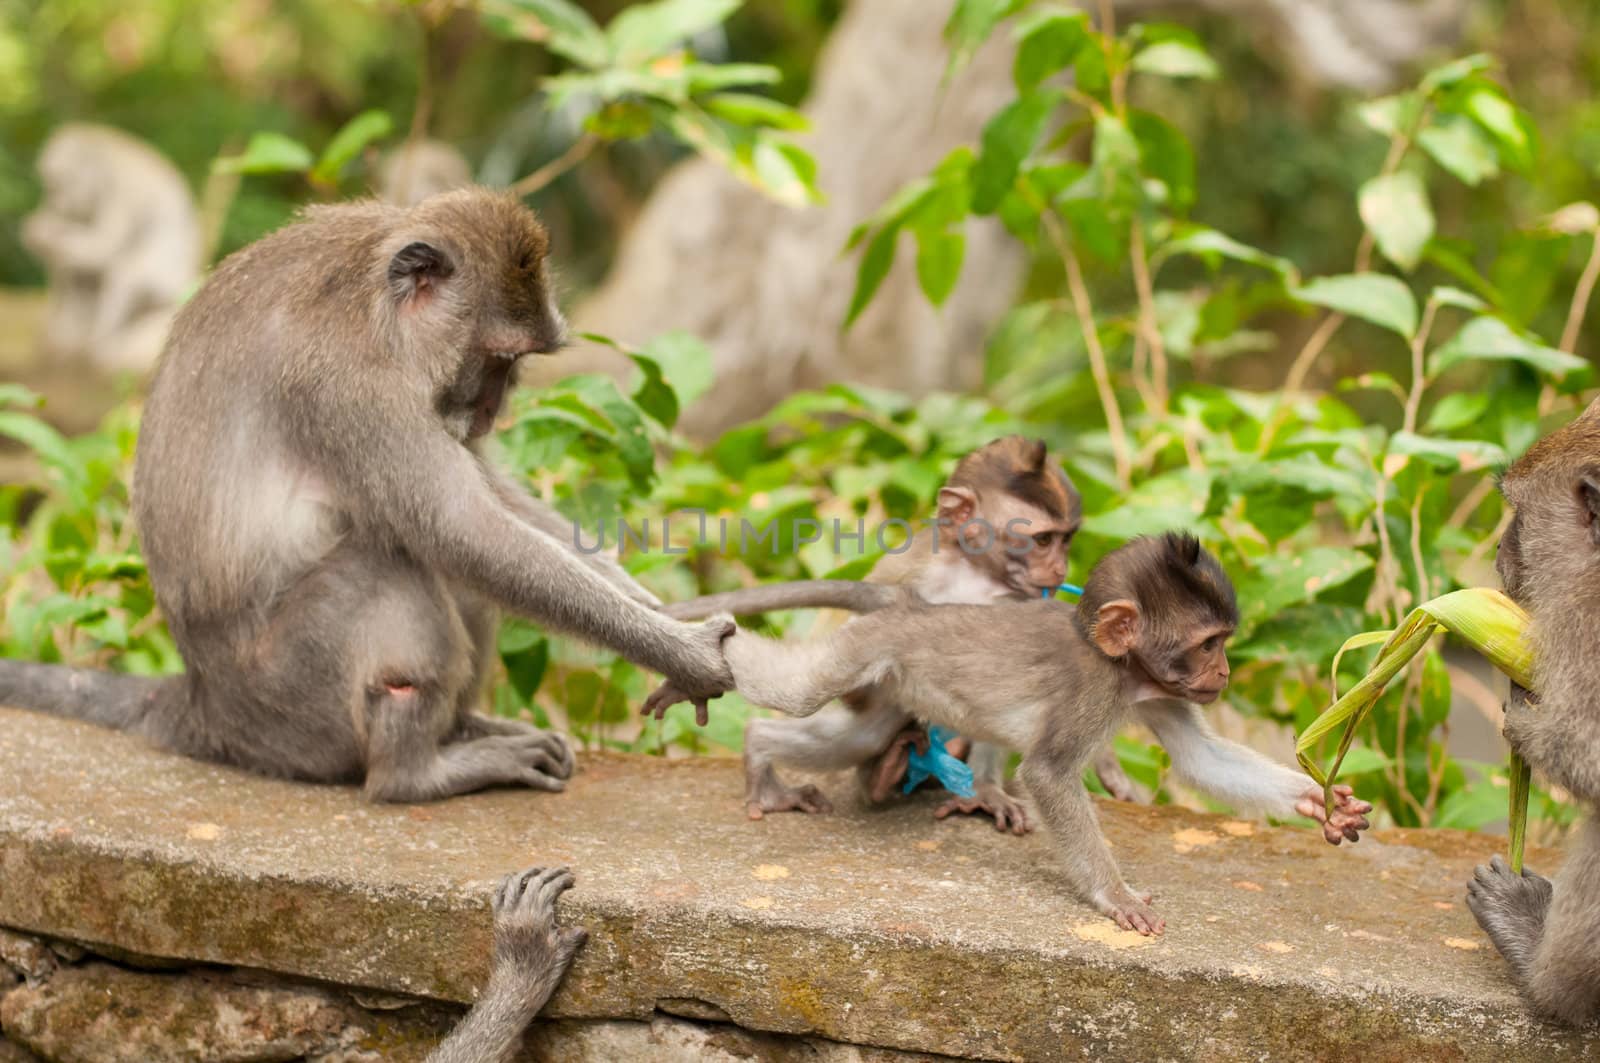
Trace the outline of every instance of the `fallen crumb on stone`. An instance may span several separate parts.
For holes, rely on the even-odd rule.
[[[1221,840],[1220,836],[1214,832],[1196,828],[1185,828],[1173,833],[1173,849],[1181,855],[1192,851],[1197,848],[1214,844]]]
[[[1076,925],[1070,928],[1074,935],[1084,941],[1101,944],[1113,949],[1125,949],[1150,945],[1155,943],[1158,938],[1145,936],[1133,931],[1124,930],[1108,920],[1097,920]]]
[[[1234,837],[1245,837],[1253,835],[1256,829],[1254,824],[1241,821],[1227,821],[1220,825],[1223,832]]]
[[[216,824],[208,822],[204,823],[191,824],[185,834],[190,840],[207,841],[215,841],[223,834],[223,828]]]
[[[1449,911],[1454,909],[1455,905],[1451,902],[1435,901],[1431,903],[1435,909],[1443,911]]]
[[[1295,946],[1286,942],[1273,940],[1260,943],[1259,946],[1262,950],[1279,954],[1286,954],[1295,951]]]
[[[937,851],[940,847],[941,843],[936,840],[927,839],[918,841],[914,844],[916,849],[924,851]]]
[[[1256,883],[1244,880],[1233,882],[1233,886],[1237,889],[1254,892],[1263,892],[1264,888],[1260,885]]]
[[[772,898],[767,896],[745,898],[741,903],[744,908],[755,910],[765,910],[770,909],[774,906],[774,902]]]
[[[1445,945],[1451,948],[1468,951],[1473,951],[1477,950],[1481,947],[1479,942],[1474,940],[1455,937],[1447,937],[1442,940]]]
[[[772,864],[763,864],[755,867],[752,873],[755,878],[766,881],[781,879],[789,877],[791,872],[787,866]]]

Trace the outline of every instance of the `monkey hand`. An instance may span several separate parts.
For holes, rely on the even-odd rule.
[[[953,796],[937,807],[934,812],[935,818],[942,820],[955,813],[970,814],[982,813],[992,817],[996,831],[1011,833],[1020,836],[1030,831],[1032,826],[1023,803],[1008,794],[1002,786],[995,783],[983,782],[976,785],[974,795],[970,798]]]
[[[1324,837],[1330,844],[1337,845],[1346,840],[1354,843],[1359,841],[1360,832],[1371,827],[1366,815],[1374,808],[1371,804],[1354,798],[1352,788],[1347,785],[1334,785],[1335,807],[1331,810],[1326,807],[1324,792],[1322,786],[1312,785],[1302,793],[1295,806],[1296,812],[1315,820],[1321,825]]]
[[[493,897],[494,943],[491,989],[514,995],[517,1002],[542,1004],[561,979],[577,951],[587,939],[587,931],[580,927],[560,927],[556,919],[556,900],[574,884],[574,876],[567,867],[535,868],[506,876]]]
[[[1158,936],[1164,932],[1165,920],[1150,905],[1153,898],[1150,894],[1141,893],[1121,884],[1095,898],[1095,905],[1102,913],[1107,915],[1123,929],[1134,931],[1144,936]]]
[[[672,705],[685,701],[693,703],[696,710],[696,725],[703,727],[709,723],[708,701],[735,687],[733,673],[723,655],[722,642],[737,631],[737,626],[730,614],[715,614],[692,630],[688,640],[692,649],[677,661],[680,671],[670,675],[645,701],[641,714],[661,719]]]

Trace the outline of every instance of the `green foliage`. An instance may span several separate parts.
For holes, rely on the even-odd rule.
[[[1016,97],[995,111],[975,149],[960,149],[857,228],[850,246],[864,246],[849,321],[864,311],[891,266],[899,232],[958,231],[966,215],[996,213],[1031,255],[1035,280],[991,345],[989,378],[1005,411],[1050,436],[1086,497],[1085,531],[1074,544],[1074,569],[1133,535],[1188,526],[1220,555],[1239,587],[1242,614],[1230,700],[1239,709],[1304,727],[1328,702],[1327,669],[1346,635],[1392,625],[1415,603],[1485,577],[1498,501],[1485,497],[1452,512],[1468,492],[1536,436],[1538,416],[1592,380],[1590,364],[1528,329],[1550,291],[1509,293],[1518,271],[1504,260],[1476,260],[1469,246],[1439,234],[1431,199],[1452,181],[1479,185],[1507,172],[1531,172],[1539,138],[1480,55],[1429,72],[1414,89],[1356,107],[1360,121],[1389,142],[1382,165],[1358,187],[1346,210],[1364,235],[1351,271],[1307,277],[1293,261],[1188,219],[1195,202],[1196,157],[1176,125],[1129,103],[1151,79],[1216,78],[1217,68],[1190,33],[1171,27],[1136,27],[1117,39],[1099,33],[1080,16],[1047,2],[960,3],[946,26],[956,67],[1008,19],[1014,19]],[[1348,769],[1397,823],[1482,822],[1481,809],[1506,807],[1485,773],[1467,774],[1445,754],[1440,741],[1453,694],[1443,656],[1430,650],[1404,685],[1381,700]],[[1287,389],[1259,394],[1209,383],[1214,363],[1258,342],[1251,321],[1310,308],[1325,312],[1300,352],[1286,351]],[[1378,391],[1397,400],[1391,413],[1304,388],[1310,371],[1333,334],[1361,329],[1369,364],[1411,365],[1409,382],[1377,369],[1340,383],[1341,393]],[[1548,225],[1586,250],[1593,246],[1597,215],[1574,206]],[[1397,268],[1399,275],[1374,268],[1373,251]],[[955,282],[941,273],[940,298]]]

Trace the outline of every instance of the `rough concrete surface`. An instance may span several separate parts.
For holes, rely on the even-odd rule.
[[[1390,832],[1335,850],[1310,831],[1105,802],[1100,815],[1129,881],[1154,891],[1169,930],[1154,942],[1123,933],[1067,893],[1044,836],[1004,837],[979,820],[934,822],[930,797],[864,810],[842,780],[826,780],[839,813],[746,820],[736,762],[587,755],[566,794],[496,791],[425,806],[369,806],[353,788],[298,786],[161,754],[128,737],[19,711],[0,710],[0,924],[148,955],[245,966],[348,985],[468,1002],[484,981],[489,953],[488,895],[502,873],[532,864],[570,863],[579,882],[562,902],[565,918],[588,925],[592,935],[546,1015],[643,1021],[663,1013],[872,1046],[996,1059],[1600,1059],[1600,1034],[1567,1031],[1528,1019],[1498,959],[1462,903],[1470,868],[1494,851],[1494,838],[1448,832]],[[1553,869],[1555,854],[1533,852],[1531,867]]]

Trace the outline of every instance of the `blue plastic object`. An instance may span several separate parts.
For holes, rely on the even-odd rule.
[[[902,792],[909,793],[928,778],[933,777],[950,792],[964,798],[975,796],[973,772],[967,764],[945,751],[945,742],[956,737],[955,733],[937,725],[929,728],[929,748],[927,753],[921,753],[914,747],[910,750],[907,779]]]
[[[1041,594],[1043,598],[1050,598],[1059,591],[1064,591],[1081,597],[1085,591],[1082,587],[1068,583],[1063,583],[1059,587],[1052,589],[1046,589],[1042,590]]]

